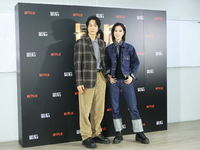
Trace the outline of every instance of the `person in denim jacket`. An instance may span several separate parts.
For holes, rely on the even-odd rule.
[[[119,98],[120,92],[121,89],[125,99],[131,116],[132,122],[133,132],[137,134],[136,135],[135,140],[145,144],[149,144],[149,139],[147,138],[143,132],[142,120],[141,120],[137,107],[137,102],[135,93],[134,89],[133,80],[137,78],[136,75],[139,65],[139,60],[137,56],[136,52],[133,46],[125,42],[126,29],[123,23],[116,23],[112,28],[111,32],[113,43],[106,48],[106,60],[107,58],[106,66],[109,82],[109,87],[112,110],[113,121],[116,133],[116,135],[113,140],[114,145],[115,144],[120,143],[123,139],[122,132],[121,134],[122,128],[122,121],[119,104],[120,102]]]

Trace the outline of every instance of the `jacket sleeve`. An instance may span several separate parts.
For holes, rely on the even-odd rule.
[[[75,72],[76,84],[77,86],[82,85],[83,85],[82,70],[82,60],[83,56],[82,58],[83,53],[82,48],[81,40],[77,40],[75,43],[74,50],[74,66]]]
[[[132,45],[131,48],[130,55],[131,55],[130,59],[131,63],[130,61],[131,72],[131,76],[135,79],[137,79],[137,76],[136,76],[139,66],[140,63],[136,52],[134,47]]]
[[[111,60],[109,56],[108,47],[106,47],[106,73],[109,74],[110,74],[111,70]]]

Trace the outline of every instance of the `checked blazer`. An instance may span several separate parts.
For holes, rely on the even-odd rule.
[[[92,88],[95,86],[96,82],[97,74],[96,63],[96,58],[95,56],[93,47],[92,42],[89,36],[85,37],[83,37],[80,39],[76,41],[74,48],[74,65],[76,80],[76,86],[83,85],[86,87],[84,88]],[[101,61],[102,72],[105,78],[106,78],[106,74],[105,55],[105,49],[106,45],[104,41],[100,39],[97,38],[99,46],[100,55]]]

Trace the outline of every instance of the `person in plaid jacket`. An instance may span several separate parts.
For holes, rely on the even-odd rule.
[[[110,143],[110,139],[106,138],[101,134],[102,130],[101,125],[100,125],[104,115],[105,100],[106,78],[105,51],[106,45],[104,41],[96,37],[101,24],[100,20],[95,16],[91,16],[86,20],[87,32],[88,37],[83,37],[76,41],[74,49],[74,64],[77,90],[79,91],[79,98],[80,126],[80,130],[82,138],[82,145],[88,148],[95,148],[97,147],[96,143],[101,143],[106,144]]]

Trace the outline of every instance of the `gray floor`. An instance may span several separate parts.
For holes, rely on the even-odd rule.
[[[94,149],[97,150],[200,150],[200,120],[195,120],[197,121],[192,121],[177,123],[172,123],[168,124],[168,129],[169,130],[146,133],[146,135],[150,140],[151,143],[146,145],[147,144],[142,144],[134,141],[134,135],[128,135],[124,136],[124,140],[122,143],[118,144],[109,144],[107,145],[97,144],[98,148]],[[12,141],[14,142],[6,142],[0,143],[0,150],[54,150],[88,150],[90,149],[84,147],[81,145],[81,141],[75,142],[66,143],[50,145],[43,146],[39,146],[27,148],[23,148],[19,145],[17,141]],[[111,140],[114,137],[110,137]]]

